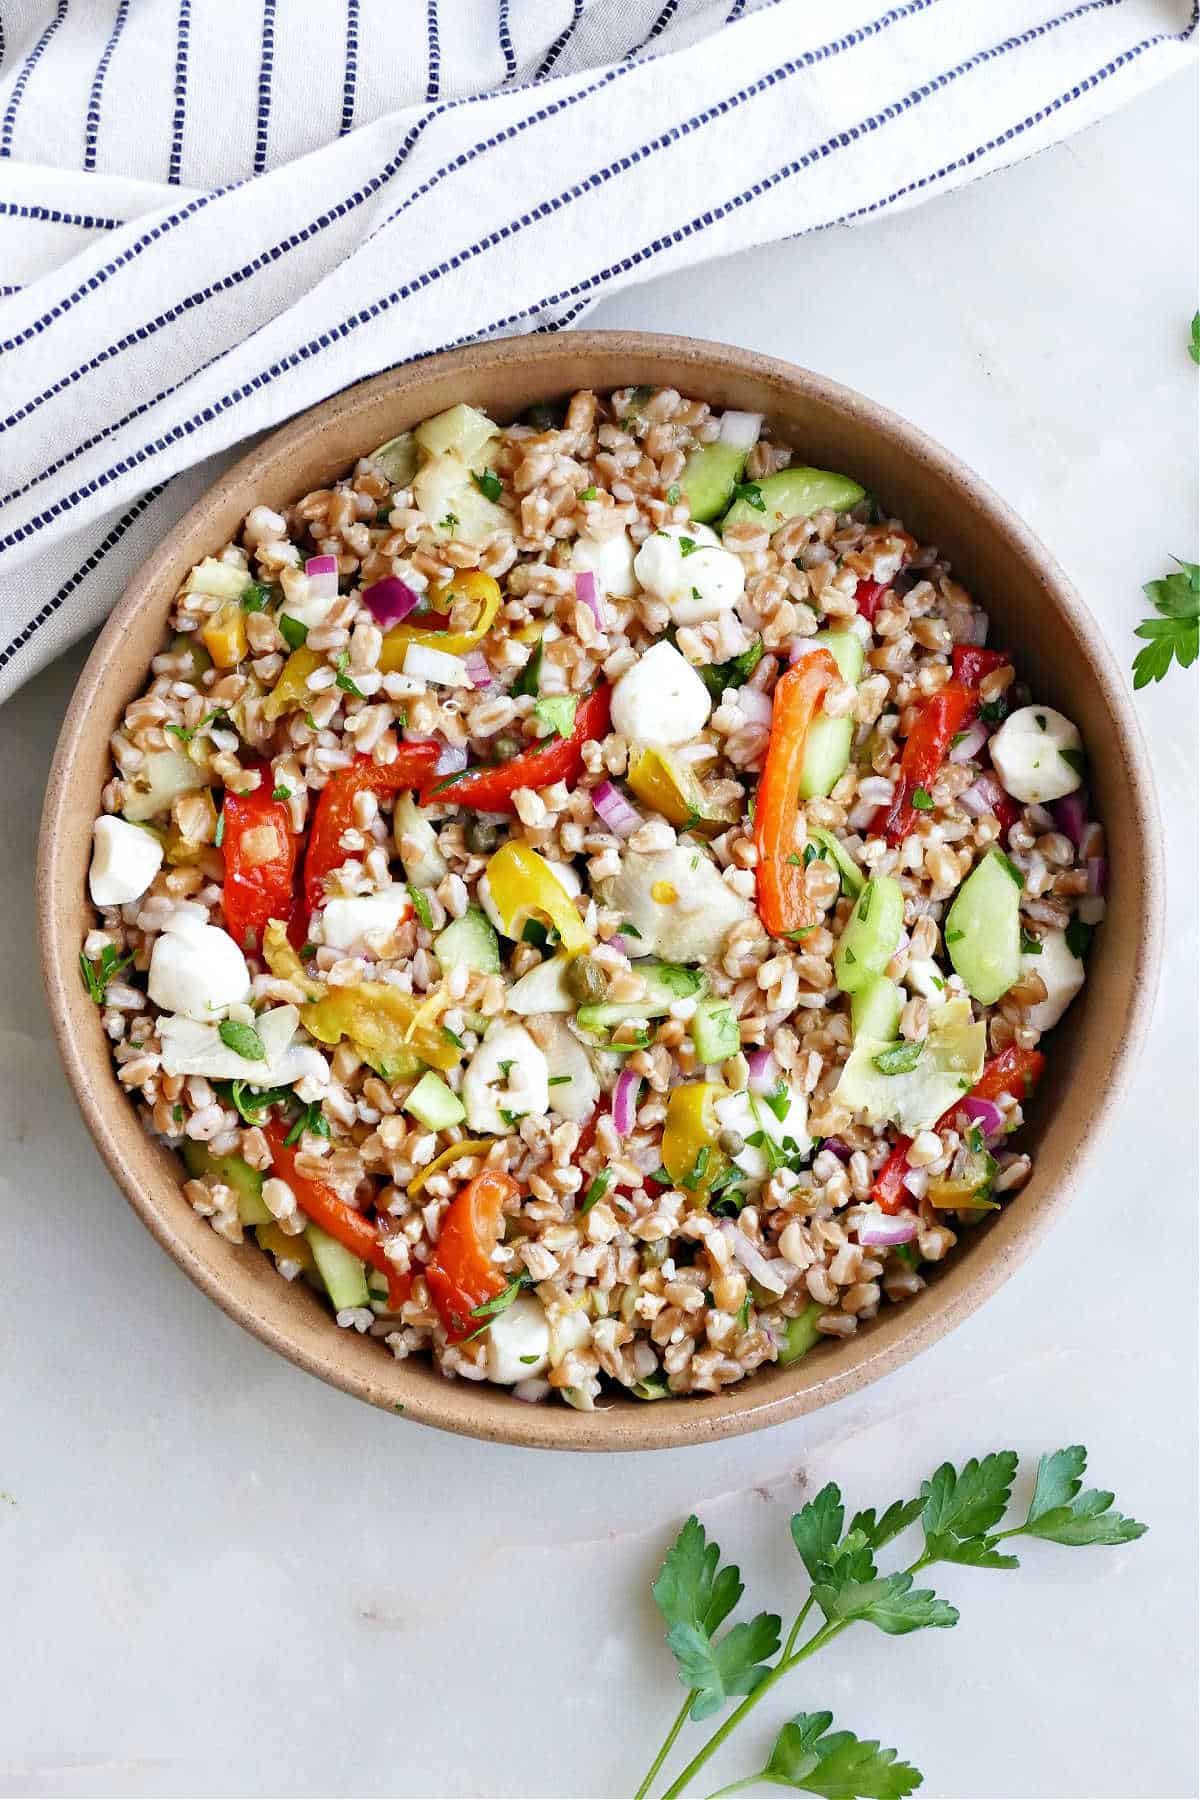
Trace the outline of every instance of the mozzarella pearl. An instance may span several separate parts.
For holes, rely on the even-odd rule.
[[[1073,761],[1082,759],[1082,741],[1076,726],[1061,713],[1044,706],[1033,705],[1012,712],[989,742],[992,764],[1004,789],[1022,804],[1044,804],[1067,795],[1082,785],[1082,768],[1073,766]],[[1072,760],[1064,760],[1063,750],[1072,753]]]
[[[92,900],[99,907],[121,906],[140,899],[153,880],[163,862],[163,847],[157,836],[152,832],[113,816],[103,815],[93,825],[93,851],[89,875],[89,887]]]
[[[612,695],[612,722],[614,729],[633,741],[675,746],[691,741],[705,728],[713,703],[702,679],[674,646],[661,639],[616,682]]]
[[[184,914],[170,921],[155,942],[151,956],[148,980],[149,997],[163,1010],[199,1020],[215,1020],[232,1005],[246,1001],[250,994],[250,973],[243,953],[228,932]]]
[[[638,585],[635,575],[635,548],[626,533],[622,531],[602,538],[594,538],[585,533],[576,539],[571,552],[570,566],[573,571],[594,573],[602,592],[618,597],[630,597],[636,594]]]
[[[652,533],[639,550],[633,568],[642,587],[667,604],[676,625],[691,625],[712,619],[731,608],[744,591],[744,569],[739,557],[724,548],[709,527],[691,522],[685,526],[672,526]]]
[[[336,897],[328,900],[321,914],[321,924],[324,943],[328,946],[349,951],[362,946],[367,934],[381,932],[389,935],[413,911],[406,887],[397,884],[374,894],[344,898]]]
[[[541,1304],[533,1295],[522,1295],[493,1318],[487,1336],[487,1371],[490,1381],[511,1385],[543,1374],[548,1364],[550,1336],[546,1314]]]
[[[1069,950],[1064,930],[1050,930],[1041,939],[1041,952],[1021,955],[1022,972],[1034,972],[1040,976],[1047,989],[1047,998],[1030,1009],[1029,1022],[1035,1030],[1045,1034],[1057,1023],[1085,982],[1084,963]]]
[[[514,1122],[525,1116],[542,1117],[549,1111],[549,1072],[545,1055],[524,1026],[509,1026],[489,1031],[464,1072],[461,1097],[466,1110],[468,1126],[478,1135],[504,1136],[517,1127]]]

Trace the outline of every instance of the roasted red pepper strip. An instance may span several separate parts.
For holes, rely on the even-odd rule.
[[[263,932],[270,918],[289,919],[292,909],[300,839],[292,830],[290,812],[284,800],[274,800],[270,765],[262,762],[254,765],[261,778],[257,788],[245,795],[226,788],[223,807],[224,823],[222,845],[225,868],[223,905],[227,930],[242,949],[260,950]]]
[[[343,833],[355,826],[354,801],[357,794],[367,790],[381,797],[425,786],[431,778],[441,749],[435,743],[402,744],[393,763],[378,764],[366,756],[358,756],[350,766],[333,774],[319,796],[311,826],[304,870],[304,896],[310,914],[324,899],[324,876],[347,860],[349,853],[340,847]]]
[[[1011,653],[965,644],[956,644],[952,651],[952,665],[953,679],[966,688],[977,689],[982,679],[987,675],[1011,663],[1012,659]]]
[[[410,1296],[414,1274],[398,1272],[387,1256],[374,1222],[347,1203],[327,1184],[298,1173],[296,1166],[298,1146],[285,1144],[290,1126],[277,1118],[271,1118],[262,1129],[270,1146],[274,1171],[292,1189],[301,1213],[354,1254],[387,1276],[389,1283],[389,1307],[395,1310]]]
[[[809,729],[820,709],[825,691],[841,677],[829,650],[814,649],[780,678],[774,689],[770,737],[755,804],[754,831],[758,860],[756,872],[758,910],[764,927],[774,935],[785,935],[814,923],[817,916],[807,895],[804,866],[798,850],[801,775]]]
[[[504,1291],[508,1283],[491,1258],[499,1238],[504,1204],[518,1192],[516,1181],[506,1174],[485,1167],[454,1199],[444,1215],[435,1249],[425,1271],[432,1298],[451,1343],[473,1336],[486,1321],[473,1316],[477,1307]]]
[[[602,684],[578,704],[571,737],[550,739],[495,767],[477,769],[426,788],[421,803],[457,805],[484,812],[515,814],[514,796],[519,788],[543,788],[559,781],[574,782],[582,766],[584,743],[604,738],[609,728],[610,688]]]
[[[1021,1049],[1014,1045],[987,1061],[979,1079],[962,1099],[973,1098],[995,1101],[1004,1093],[1020,1101],[1029,1097],[1044,1068],[1045,1058],[1041,1051]],[[875,1178],[871,1196],[884,1211],[892,1215],[911,1202],[903,1183],[908,1168],[907,1157],[913,1139],[902,1135]],[[935,1129],[943,1130],[952,1124],[962,1102],[957,1100],[938,1119]]]
[[[904,744],[893,799],[888,805],[879,809],[870,827],[871,835],[884,836],[890,845],[897,845],[915,826],[918,816],[912,797],[918,788],[929,789],[946,759],[955,735],[962,730],[976,708],[977,698],[973,692],[952,680],[926,702]]]

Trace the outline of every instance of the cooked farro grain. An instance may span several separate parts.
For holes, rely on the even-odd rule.
[[[447,1376],[492,1380],[589,1410],[612,1384],[643,1398],[718,1391],[767,1361],[788,1362],[921,1290],[921,1271],[1030,1176],[1030,1157],[1004,1148],[1042,1067],[1037,1045],[1081,985],[1087,939],[1103,913],[1103,829],[1087,816],[1079,735],[1062,715],[1031,703],[1009,656],[983,649],[988,622],[933,547],[921,547],[849,479],[803,468],[753,420],[668,391],[630,388],[542,408],[503,429],[462,405],[392,442],[283,514],[255,506],[235,542],[193,569],[174,603],[171,637],[111,739],[113,774],[101,794],[82,969],[146,1127],[182,1152],[184,1198],[232,1243],[251,1230],[283,1275],[327,1294],[338,1327],[375,1334],[398,1357],[427,1352]]]

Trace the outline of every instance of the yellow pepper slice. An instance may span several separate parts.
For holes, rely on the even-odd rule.
[[[720,1128],[714,1105],[730,1091],[719,1083],[693,1082],[674,1087],[669,1097],[661,1146],[662,1164],[674,1185],[702,1198],[728,1166],[728,1160],[716,1145]]]
[[[530,915],[536,913],[544,915],[558,932],[564,952],[572,955],[589,950],[595,942],[581,921],[574,902],[543,857],[522,841],[509,840],[490,858],[486,873],[492,899],[504,923],[507,935],[517,939]]]
[[[215,666],[224,669],[236,667],[247,655],[247,641],[244,611],[238,601],[227,601],[201,630],[200,637]]]
[[[439,613],[448,612],[454,601],[466,598],[476,602],[479,609],[474,625],[466,631],[427,630],[416,623],[405,622],[392,628],[384,637],[378,666],[384,673],[401,671],[409,645],[416,644],[438,649],[453,655],[463,655],[481,641],[496,619],[502,596],[498,583],[490,576],[476,570],[458,573],[448,582],[431,586],[428,596],[432,610]]]
[[[474,1140],[464,1139],[445,1150],[420,1170],[408,1185],[407,1190],[410,1197],[416,1195],[430,1178],[463,1157],[486,1154],[495,1139]]]
[[[387,982],[364,982],[351,987],[328,989],[319,1000],[301,1008],[301,1021],[312,1036],[328,1046],[348,1037],[369,1058],[382,1058],[389,1065],[413,1052],[426,1064],[445,1071],[459,1063],[461,1051],[440,1028],[417,1018],[424,1003]]]
[[[286,1235],[277,1223],[272,1221],[255,1226],[256,1237],[259,1246],[276,1257],[290,1260],[306,1270],[315,1266],[315,1260],[310,1246],[304,1234],[293,1236]]]
[[[263,714],[269,720],[276,720],[286,712],[308,705],[308,677],[320,666],[323,658],[305,645],[301,645],[290,654],[274,687],[264,703]]]
[[[277,979],[289,982],[300,988],[311,1002],[319,1001],[326,991],[320,979],[308,969],[288,938],[286,925],[281,920],[271,919],[267,924],[263,937],[263,956],[271,972]]]
[[[692,769],[665,749],[654,746],[641,746],[631,757],[626,778],[629,786],[638,797],[673,825],[703,830],[704,826],[732,823],[742,814],[738,806],[716,804],[710,800]]]

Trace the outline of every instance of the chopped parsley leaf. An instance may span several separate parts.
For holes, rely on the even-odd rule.
[[[492,469],[485,469],[481,471],[472,471],[472,479],[479,491],[490,501],[494,503],[500,499],[503,490],[501,481]]]
[[[291,650],[296,650],[305,644],[308,634],[308,627],[299,620],[283,612],[277,621],[279,632]]]

